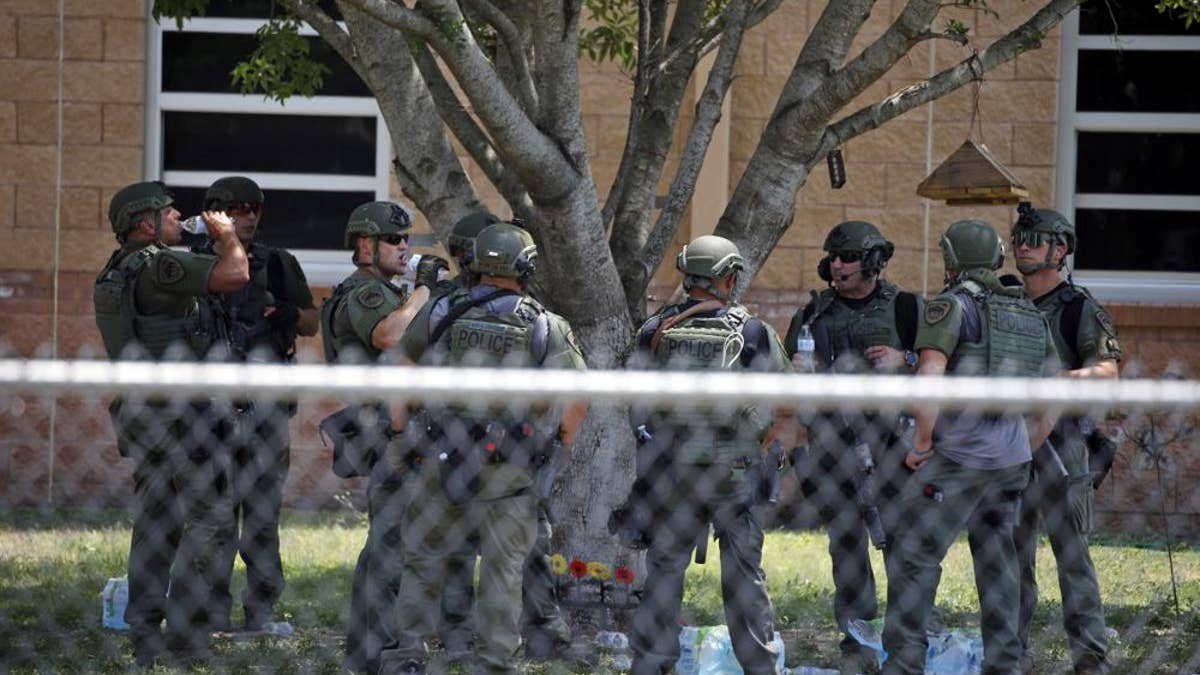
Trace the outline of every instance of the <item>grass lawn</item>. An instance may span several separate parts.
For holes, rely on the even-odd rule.
[[[120,511],[12,510],[0,512],[0,673],[129,672],[134,666],[123,634],[100,628],[100,594],[108,577],[124,575],[130,525],[128,516]],[[217,657],[205,673],[337,673],[354,562],[365,535],[365,518],[349,512],[285,513],[282,542],[288,585],[277,612],[298,629],[294,639],[217,640]],[[1174,611],[1166,551],[1127,540],[1098,538],[1091,549],[1100,575],[1108,622],[1120,634],[1113,644],[1119,673],[1192,673],[1200,670],[1200,550],[1180,546],[1174,551],[1180,615]],[[832,625],[830,576],[825,537],[820,533],[770,532],[764,558],[779,630],[786,636],[788,664],[836,665],[838,635]],[[1042,595],[1034,626],[1039,664],[1036,673],[1062,673],[1068,664],[1053,557],[1044,543],[1039,562]],[[977,602],[969,555],[964,539],[955,545],[946,564],[938,599],[949,627],[977,626]],[[704,626],[723,622],[719,592],[719,563],[715,547],[705,567],[693,566],[685,590],[684,611],[687,621]],[[559,665],[530,668],[535,673],[567,672]],[[879,574],[880,596],[886,593],[885,579]]]

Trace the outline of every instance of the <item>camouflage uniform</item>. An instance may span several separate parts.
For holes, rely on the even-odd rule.
[[[938,586],[942,560],[960,532],[967,529],[979,596],[984,647],[984,673],[1019,673],[1020,643],[1017,633],[1019,589],[1018,566],[1012,533],[1019,496],[1027,482],[1031,455],[1025,422],[1021,416],[942,411],[933,432],[935,454],[909,478],[902,492],[895,547],[887,561],[889,587],[883,645],[889,656],[883,667],[883,673],[924,673],[927,643],[925,628]],[[949,290],[926,303],[915,348],[935,350],[947,356],[947,374],[1033,376],[1053,372],[1057,363],[1053,342],[1043,318],[1020,290],[1001,285],[994,271],[1002,262],[1003,246],[992,228],[979,220],[953,223],[941,241],[948,268],[958,272]],[[962,257],[973,239],[991,253],[967,262]]]
[[[494,407],[457,407],[433,412],[412,497],[404,515],[404,573],[397,610],[398,645],[384,653],[381,672],[422,672],[428,654],[423,638],[431,632],[433,618],[427,608],[436,606],[447,575],[446,564],[462,551],[463,544],[477,537],[480,558],[477,622],[488,629],[478,635],[476,655],[481,672],[515,672],[515,654],[521,642],[522,570],[537,538],[537,516],[529,460],[538,451],[533,440],[551,435],[559,424],[554,410],[529,410],[519,417]],[[409,358],[416,362],[532,368],[584,368],[584,361],[567,322],[526,295],[482,283],[467,290],[458,290],[426,304],[406,331],[400,345]],[[502,275],[522,279],[537,252],[528,234],[505,222],[483,229],[475,246],[487,247],[493,233],[501,247],[500,266],[516,270]],[[477,465],[476,480],[458,483],[461,473],[450,466],[467,466]],[[500,432],[505,440],[485,445],[485,434]],[[472,267],[482,274],[499,274],[502,270]]]
[[[241,529],[222,552],[213,611],[214,625],[226,628],[230,623],[231,600],[230,587],[234,559],[239,552],[246,568],[246,586],[242,595],[246,629],[255,631],[273,619],[275,605],[285,586],[279,547],[279,519],[290,460],[289,418],[295,413],[295,403],[235,400],[231,402],[234,414],[224,421],[233,469],[234,521]],[[255,242],[245,245],[250,267],[250,280],[242,290],[215,296],[230,323],[231,352],[235,361],[288,363],[294,359],[299,310],[314,309],[311,291],[297,259],[286,250]],[[236,176],[219,179],[205,196],[205,209],[225,210],[243,201],[262,207],[263,194],[252,180]],[[211,240],[196,249],[199,253],[213,253]],[[268,307],[275,310],[270,316],[264,316]]]
[[[1031,665],[1030,628],[1038,600],[1036,565],[1039,520],[1045,528],[1055,557],[1062,600],[1063,621],[1073,665],[1079,673],[1107,672],[1112,666],[1107,659],[1108,643],[1097,575],[1087,545],[1092,523],[1093,481],[1087,444],[1079,416],[1062,417],[1050,438],[1068,472],[1067,476],[1042,453],[1035,453],[1030,484],[1022,498],[1021,520],[1014,534],[1021,570],[1020,617],[1019,633],[1027,665]],[[1112,319],[1084,288],[1064,281],[1052,290],[1033,301],[1048,321],[1063,367],[1069,370],[1084,368],[1106,360],[1120,361],[1122,353]],[[1070,253],[1074,247],[1074,231],[1058,213],[1044,209],[1036,211],[1046,219],[1028,229],[1045,232],[1042,222],[1067,228]],[[1025,227],[1023,217],[1014,228],[1014,232]]]
[[[208,402],[131,398],[110,405],[120,453],[134,460],[134,519],[129,558],[129,602],[125,613],[136,658],[145,664],[160,656],[167,647],[183,656],[206,652],[209,643],[211,592],[216,580],[217,553],[233,535],[228,456],[204,419],[212,413]],[[210,347],[222,340],[226,330],[207,300],[208,280],[218,258],[172,250],[158,242],[139,245],[130,242],[114,252],[96,280],[94,298],[97,324],[110,359],[203,357]],[[161,184],[141,183],[126,187],[114,196],[109,215],[117,235],[123,238],[132,215],[149,208],[162,210],[173,202]],[[168,623],[165,642],[161,627],[164,617]]]
[[[734,652],[744,671],[751,674],[775,673],[773,612],[761,563],[763,535],[757,476],[762,471],[759,444],[771,421],[753,406],[734,410],[676,411],[667,408],[631,411],[631,425],[644,427],[644,442],[638,450],[639,480],[650,482],[639,499],[649,500],[656,527],[643,535],[650,537],[642,599],[632,617],[630,641],[634,656],[631,672],[637,675],[668,673],[679,657],[679,616],[683,594],[685,573],[700,537],[707,539],[710,523],[720,547],[722,596]],[[729,369],[737,371],[784,372],[789,368],[775,330],[736,304],[693,297],[650,318],[640,329],[630,367],[665,369]],[[734,273],[745,265],[731,241],[709,235],[687,244],[677,263],[686,276],[685,285],[712,288],[711,281]],[[652,465],[663,469],[652,474]]]
[[[875,578],[869,555],[869,537],[856,500],[861,472],[853,446],[860,442],[869,443],[879,475],[877,503],[886,533],[894,529],[896,498],[907,475],[902,450],[892,447],[897,416],[822,414],[810,425],[809,448],[796,456],[796,471],[800,481],[801,496],[813,503],[827,532],[834,584],[834,616],[844,636],[841,647],[844,653],[859,653],[859,643],[846,632],[849,620],[874,618],[878,615]],[[811,292],[811,301],[793,315],[784,344],[789,359],[794,356],[801,327],[808,325],[814,337],[817,372],[860,373],[877,371],[863,355],[869,346],[885,345],[905,352],[911,364],[915,365],[913,347],[921,303],[914,294],[903,291],[886,280],[878,279],[872,292],[865,298],[844,298],[833,288]],[[834,227],[826,239],[825,250],[831,253],[857,252],[862,256],[863,274],[877,275],[891,257],[892,247],[873,224],[851,220]],[[828,281],[833,280],[826,257],[817,270]]]

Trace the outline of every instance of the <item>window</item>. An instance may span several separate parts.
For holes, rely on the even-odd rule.
[[[1105,301],[1200,304],[1200,151],[1200,89],[1189,83],[1190,73],[1200,71],[1200,25],[1187,29],[1182,21],[1157,13],[1150,2],[1106,2],[1090,0],[1063,22],[1056,204],[1075,223],[1082,245],[1073,258],[1077,278]]]
[[[175,190],[177,204],[186,217],[198,212],[204,191],[214,180],[225,175],[248,175],[262,186],[267,201],[259,237],[265,243],[287,247],[297,255],[312,285],[334,285],[352,271],[348,253],[342,249],[342,234],[347,216],[356,205],[375,199],[388,199],[391,146],[381,115],[369,90],[348,65],[311,30],[304,32],[313,56],[329,67],[322,90],[312,98],[292,97],[284,106],[259,94],[243,95],[231,83],[229,73],[237,62],[255,48],[255,32],[272,11],[272,0],[211,0],[205,16],[186,22],[180,31],[172,20],[149,21],[145,174],[159,177]],[[336,18],[341,18],[330,0],[320,3]]]

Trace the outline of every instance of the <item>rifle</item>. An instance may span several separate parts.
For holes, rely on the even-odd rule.
[[[554,483],[563,466],[564,456],[562,442],[556,438],[552,438],[542,446],[542,449],[534,459],[534,467],[533,488],[536,499],[542,504],[547,517],[553,526],[555,520],[549,506]]]

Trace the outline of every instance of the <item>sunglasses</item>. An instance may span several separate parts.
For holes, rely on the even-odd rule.
[[[829,251],[829,260],[838,259],[843,263],[852,263],[859,262],[863,257],[863,251]]]
[[[409,241],[409,235],[400,233],[390,233],[388,234],[381,235],[377,238],[382,242],[392,246],[398,246]]]
[[[263,207],[262,203],[254,202],[244,202],[231,205],[225,210],[231,214],[259,214]]]
[[[1055,242],[1055,236],[1050,233],[1040,232],[1027,229],[1019,229],[1014,232],[1012,236],[1012,242],[1014,247],[1023,245],[1032,248],[1037,248]]]

